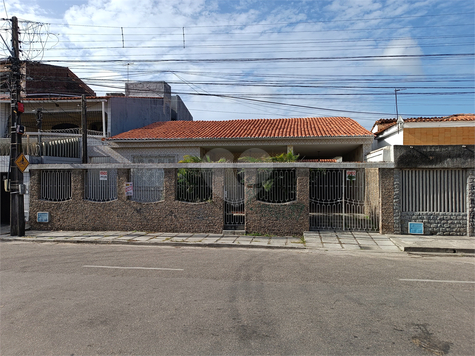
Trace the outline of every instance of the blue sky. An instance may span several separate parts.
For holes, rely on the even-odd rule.
[[[99,94],[123,91],[125,81],[164,80],[171,84],[173,93],[180,95],[196,120],[213,120],[292,117],[349,116],[368,129],[379,118],[395,117],[396,110],[394,90],[398,88],[398,113],[404,117],[428,117],[475,112],[474,80],[475,6],[471,0],[432,0],[420,1],[398,0],[297,0],[293,1],[221,0],[132,1],[124,0],[20,0],[4,0],[0,9],[5,20],[17,15],[22,31],[22,53],[25,58],[69,67]],[[1,33],[8,44],[10,21],[3,20]],[[8,55],[3,44],[3,58]]]

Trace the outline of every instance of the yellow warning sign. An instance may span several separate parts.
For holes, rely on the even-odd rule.
[[[21,153],[17,158],[15,161],[16,164],[21,171],[23,173],[26,168],[28,167],[29,163],[27,159],[23,153]]]

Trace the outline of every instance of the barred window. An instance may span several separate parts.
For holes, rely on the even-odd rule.
[[[84,199],[86,200],[98,202],[103,202],[115,200],[117,199],[117,169],[90,169],[85,172],[84,191]]]
[[[177,173],[176,196],[176,200],[186,202],[202,202],[212,200],[212,171],[209,169],[179,169]]]
[[[466,212],[466,195],[467,171],[459,169],[451,170],[435,170],[402,170],[401,190],[402,202],[402,211],[406,212]]]
[[[50,201],[63,201],[70,200],[72,196],[71,181],[71,171],[67,170],[42,170],[40,178],[40,199]]]
[[[260,201],[270,203],[284,203],[296,200],[296,174],[295,169],[259,169],[257,179],[257,200]]]

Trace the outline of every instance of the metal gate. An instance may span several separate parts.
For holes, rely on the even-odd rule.
[[[371,207],[366,198],[365,191],[365,173],[364,169],[317,169],[310,170],[309,189],[309,197],[310,203],[309,210],[310,230],[338,230],[343,231],[347,230],[362,231],[378,231],[379,218]]]
[[[244,196],[244,171],[236,169],[225,169],[224,190],[224,230],[244,230],[245,223]]]

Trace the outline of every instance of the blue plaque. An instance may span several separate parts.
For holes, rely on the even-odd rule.
[[[412,234],[423,234],[424,232],[423,223],[419,222],[409,222],[409,233]]]
[[[49,221],[49,212],[37,212],[37,222],[44,223],[48,223]]]

